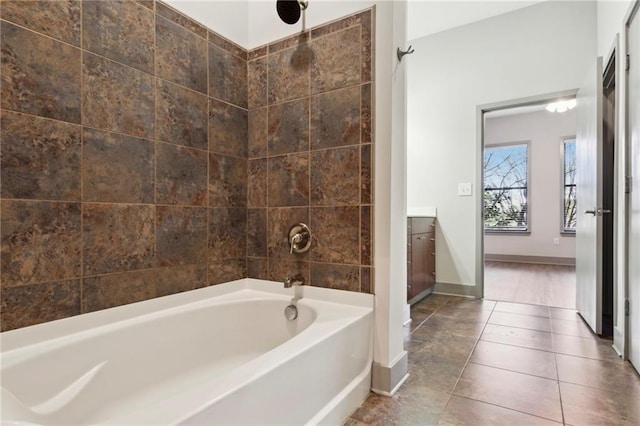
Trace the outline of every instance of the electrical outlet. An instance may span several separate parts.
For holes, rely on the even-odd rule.
[[[458,196],[471,196],[472,194],[472,184],[470,183],[459,183],[458,186]]]
[[[558,246],[559,244],[559,238],[553,238],[553,244],[554,246]]]

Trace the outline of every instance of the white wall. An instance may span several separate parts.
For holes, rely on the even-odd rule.
[[[594,2],[562,2],[550,1],[423,38],[412,42],[416,51],[408,60],[408,207],[435,206],[438,210],[436,267],[438,272],[438,282],[474,286],[476,282],[477,251],[475,238],[479,233],[477,222],[479,215],[478,188],[474,188],[473,197],[457,197],[458,182],[475,182],[479,172],[479,145],[476,133],[476,108],[480,105],[578,88],[583,80],[585,68],[594,60],[596,47],[596,7]]]
[[[616,33],[622,33],[623,21],[626,13],[634,1],[632,0],[599,0],[597,3],[597,18],[598,30],[597,41],[598,39],[597,55],[604,57],[606,66],[606,60],[613,44]]]
[[[163,0],[168,4],[221,35],[246,49],[249,43],[248,37],[249,29],[249,2],[246,0]],[[274,1],[273,0],[275,14],[275,0]]]
[[[302,19],[294,25],[288,25],[280,20],[276,12],[276,0],[249,0],[248,29],[248,40],[246,48],[251,49],[300,32],[302,28]],[[306,27],[311,28],[343,17],[370,7],[376,3],[383,3],[370,0],[345,1],[327,0],[310,0],[306,15]]]
[[[249,50],[291,35],[300,32],[302,28],[302,18],[297,24],[289,25],[280,20],[276,11],[276,0],[167,0],[167,3],[237,44]],[[373,0],[344,1],[326,0],[310,0],[306,15],[306,27],[310,28],[345,16],[372,6],[377,2]]]
[[[509,142],[529,141],[529,164],[530,168],[529,195],[529,223],[530,235],[503,235],[489,234],[485,235],[485,253],[492,254],[570,258],[575,258],[575,237],[561,235],[562,187],[561,187],[563,167],[560,154],[561,138],[576,135],[576,115],[574,110],[563,113],[551,113],[545,110],[536,112],[501,117],[489,118],[485,121],[485,146]],[[553,245],[553,238],[559,238],[560,245]]]
[[[477,21],[506,13],[538,3],[545,0],[518,0],[482,1],[474,0],[468,1],[458,0],[454,1],[448,0],[443,1],[425,0],[410,0],[408,4],[408,37],[410,41],[452,28],[462,26]]]

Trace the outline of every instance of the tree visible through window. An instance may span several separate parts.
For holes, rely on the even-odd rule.
[[[576,138],[567,138],[563,140],[563,177],[563,232],[575,232],[576,228],[576,219],[577,215],[576,204]]]
[[[484,155],[484,225],[486,231],[528,231],[528,145],[520,143],[485,148]]]

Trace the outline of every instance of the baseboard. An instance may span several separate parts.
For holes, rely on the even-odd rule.
[[[408,325],[411,321],[412,320],[410,316],[410,306],[408,303],[404,305],[403,312],[403,326],[404,326]]]
[[[441,282],[437,282],[434,288],[434,293],[447,295],[451,295],[469,297],[477,297],[476,294],[477,291],[476,286],[468,285],[445,283]]]
[[[412,305],[416,303],[434,292],[433,286],[410,299],[408,302],[409,305]]]
[[[372,368],[372,392],[385,396],[392,396],[408,377],[408,351],[404,351],[389,365],[383,365],[374,362]]]
[[[622,346],[624,343],[624,336],[622,332],[618,327],[614,326],[614,331],[613,344],[612,346],[615,352],[624,360],[628,359],[625,355],[624,350],[622,350]]]
[[[485,261],[510,262],[517,263],[540,264],[567,266],[575,266],[575,258],[559,257],[535,256],[515,255],[493,254],[485,253]]]

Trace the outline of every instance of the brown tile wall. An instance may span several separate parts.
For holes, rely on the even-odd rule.
[[[162,3],[152,1],[2,0],[0,8],[2,57],[0,106],[1,166],[1,330],[7,330],[246,277],[247,88],[247,52]]]
[[[372,64],[373,35],[372,30],[373,10],[368,10],[248,52],[248,170],[247,268],[249,276],[280,281],[292,274],[301,273],[311,285],[354,291],[374,293],[372,245],[373,241],[372,156],[372,89],[374,82]],[[311,250],[303,254],[290,254],[287,239],[289,227],[298,222],[309,224],[313,237]]]
[[[372,293],[372,85],[372,10],[366,11],[249,52],[158,1],[2,0],[0,7],[2,60],[0,101],[1,215],[0,327],[3,331],[250,276],[280,281],[300,271],[312,285]],[[315,237],[309,253],[289,255],[286,236],[291,225],[300,221],[309,224]]]

